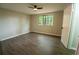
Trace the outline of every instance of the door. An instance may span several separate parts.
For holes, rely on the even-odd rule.
[[[63,19],[63,26],[62,24],[63,29],[62,30],[61,41],[66,48],[67,48],[69,35],[70,29],[70,25],[71,21],[70,20],[71,14],[72,4],[68,4],[64,10]]]

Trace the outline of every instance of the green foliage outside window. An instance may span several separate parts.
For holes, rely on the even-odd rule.
[[[53,16],[45,15],[43,16],[39,16],[39,17],[38,21],[39,19],[38,24],[41,25],[45,25],[52,26],[53,24]]]

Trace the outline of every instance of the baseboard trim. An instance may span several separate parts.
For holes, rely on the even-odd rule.
[[[62,36],[51,34],[53,35],[45,33],[36,32],[32,32],[30,33],[35,33],[47,35],[58,37],[62,38],[60,37]]]
[[[75,51],[78,49],[74,48],[69,48],[67,49],[71,49]]]
[[[61,40],[62,45],[67,49],[68,49],[76,51],[78,49],[74,48],[69,48],[64,45],[62,41]]]
[[[12,36],[2,39],[0,41],[2,41],[13,38],[21,35],[30,33],[29,31],[28,33],[24,33]]]
[[[8,37],[0,40],[1,41],[2,41],[13,38],[24,34],[28,34],[27,33],[24,33],[20,34]],[[27,32],[30,33],[37,33],[47,35],[49,35],[57,37],[61,37],[61,36],[48,34],[44,33],[34,32]]]
[[[78,49],[74,48],[71,48],[71,49],[76,51]]]

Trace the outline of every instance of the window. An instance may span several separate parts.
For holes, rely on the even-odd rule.
[[[53,16],[45,15],[41,16],[40,15],[38,21],[39,19],[38,24],[39,25],[45,25],[52,26],[53,24]]]

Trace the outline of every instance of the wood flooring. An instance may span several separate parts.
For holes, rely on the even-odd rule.
[[[61,38],[54,36],[47,35],[36,33],[29,33],[27,34],[22,35],[9,39],[5,40],[1,42],[0,43],[0,54],[3,55],[70,55],[74,54],[74,51],[72,50],[70,50],[64,47],[60,40]]]

